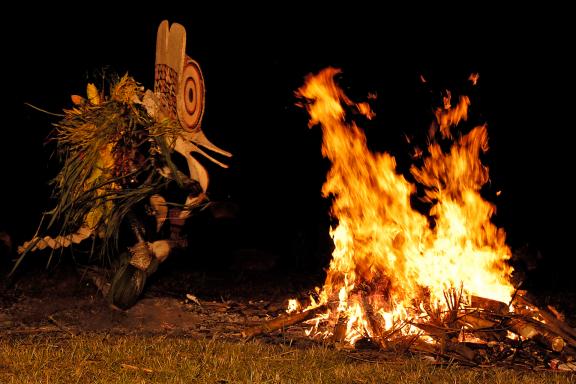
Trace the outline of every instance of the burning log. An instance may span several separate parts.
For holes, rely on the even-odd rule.
[[[347,317],[339,317],[333,331],[332,340],[335,343],[341,343],[345,341],[346,334],[347,330]]]
[[[496,322],[491,321],[480,317],[475,316],[471,314],[466,314],[458,318],[460,324],[472,326],[471,330],[475,330],[490,329],[496,325]]]
[[[372,340],[385,347],[385,341],[382,336],[385,334],[385,330],[377,316],[374,312],[373,306],[371,304],[368,297],[366,295],[362,295],[361,298],[370,329],[372,330]]]
[[[547,348],[556,352],[561,352],[564,348],[566,344],[562,337],[547,329],[537,329],[541,328],[530,322],[526,319],[518,317],[510,320],[508,324],[513,332],[525,339],[533,340],[541,344]]]
[[[486,319],[479,316],[482,314],[476,313],[472,314],[468,313],[458,318],[457,323],[460,326],[468,332],[473,334],[481,339],[488,341],[492,340],[497,341],[501,341],[505,339],[506,335],[506,331],[505,327],[500,326],[499,322]]]
[[[307,311],[300,312],[276,318],[257,326],[246,329],[242,333],[242,337],[249,338],[265,333],[270,333],[276,330],[308,320],[327,309],[327,305],[322,305]]]
[[[470,306],[476,308],[481,308],[488,311],[495,313],[501,314],[505,314],[509,312],[509,308],[507,304],[502,302],[474,295],[471,295],[471,301]]]
[[[565,322],[558,320],[556,316],[545,309],[541,308],[537,306],[529,299],[524,296],[517,296],[516,299],[520,304],[526,305],[534,308],[539,315],[543,318],[547,325],[551,330],[564,338],[568,343],[574,347],[576,347],[576,330],[567,325]]]
[[[442,326],[437,325],[428,323],[410,323],[414,326],[420,329],[425,332],[429,335],[439,338],[441,340],[445,339],[447,336],[450,337],[458,333],[458,329],[453,329]]]

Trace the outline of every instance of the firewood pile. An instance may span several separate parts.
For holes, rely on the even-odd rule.
[[[370,348],[401,354],[422,354],[439,362],[454,362],[469,366],[498,366],[521,367],[532,369],[541,368],[576,372],[576,330],[566,323],[563,315],[550,305],[545,308],[539,307],[535,304],[536,300],[524,291],[517,291],[510,306],[506,303],[475,296],[464,306],[461,301],[462,290],[447,293],[445,297],[449,309],[441,311],[424,305],[425,312],[420,316],[399,322],[389,329],[385,330],[380,316],[365,310],[366,319],[370,326],[372,337],[366,336],[349,347],[357,349]],[[309,322],[320,314],[330,310],[331,304],[324,304],[311,309],[281,316],[264,323],[245,330],[242,334],[247,338],[276,331],[300,323]],[[343,345],[345,333],[345,322],[336,321],[334,326],[327,341],[339,346]]]

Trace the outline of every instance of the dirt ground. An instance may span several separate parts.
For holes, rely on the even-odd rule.
[[[64,332],[76,335],[83,332],[101,332],[107,334],[167,334],[188,337],[212,337],[242,339],[241,332],[248,327],[259,324],[284,312],[288,298],[306,298],[316,285],[322,285],[323,276],[273,270],[262,270],[198,269],[177,260],[161,267],[149,281],[142,298],[129,310],[120,310],[110,305],[104,295],[110,280],[106,270],[95,267],[76,266],[71,263],[63,263],[49,270],[40,265],[27,268],[16,280],[10,281],[5,278],[0,286],[0,332],[5,335],[11,334],[18,335],[57,332]],[[308,344],[303,332],[303,327],[292,327],[289,331],[273,337],[293,338],[295,343]]]

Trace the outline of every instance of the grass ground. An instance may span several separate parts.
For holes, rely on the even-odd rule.
[[[299,349],[286,345],[270,345],[257,341],[234,343],[212,339],[180,338],[161,336],[107,336],[103,334],[85,334],[73,337],[53,334],[21,337],[8,337],[0,335],[0,383],[210,383],[214,384],[237,383],[439,383],[510,383],[576,383],[576,374],[571,373],[490,367],[482,368],[461,367],[457,365],[437,366],[417,358],[395,359],[361,359],[347,352],[319,346],[306,349]]]

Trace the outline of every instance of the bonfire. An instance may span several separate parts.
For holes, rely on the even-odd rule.
[[[576,369],[576,331],[565,323],[560,313],[552,307],[538,308],[526,292],[518,290],[511,282],[512,268],[508,262],[511,256],[504,231],[491,222],[496,207],[481,196],[481,189],[489,180],[489,169],[481,162],[481,155],[488,150],[487,125],[480,125],[463,132],[471,101],[465,94],[454,100],[450,92],[446,91],[441,105],[435,110],[435,118],[429,130],[427,148],[416,152],[422,165],[410,167],[411,181],[397,170],[395,157],[388,153],[373,153],[368,149],[366,135],[349,116],[351,111],[371,119],[374,115],[367,103],[356,103],[346,96],[334,79],[341,71],[328,67],[315,75],[310,75],[297,93],[310,115],[310,127],[320,125],[323,133],[322,153],[332,164],[322,191],[324,196],[332,198],[331,213],[338,223],[330,231],[335,246],[324,285],[304,304],[291,300],[286,315],[245,331],[243,336],[250,337],[302,322],[308,324],[307,334],[311,337],[326,340],[351,349],[361,341],[385,350],[422,353],[471,365],[504,364],[534,365],[544,363],[553,368]],[[421,197],[430,210],[423,213],[414,208],[411,202],[419,189],[425,191]],[[479,75],[473,74],[470,79],[475,86]]]

